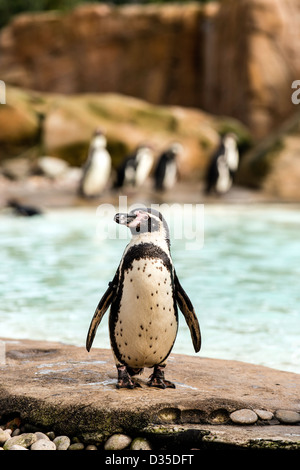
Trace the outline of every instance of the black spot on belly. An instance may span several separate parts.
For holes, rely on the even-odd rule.
[[[144,326],[142,325],[140,325],[140,327],[143,331],[144,330]]]

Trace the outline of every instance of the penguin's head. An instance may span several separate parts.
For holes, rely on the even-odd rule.
[[[171,158],[175,159],[179,154],[183,153],[183,146],[179,143],[176,142],[171,145],[168,153],[170,158]]]
[[[235,134],[231,132],[228,133],[223,136],[223,137],[224,142],[226,143],[237,144],[238,139],[236,134]]]
[[[98,127],[94,132],[93,137],[93,146],[96,147],[106,147],[107,143],[107,141],[104,133],[102,129]]]
[[[154,209],[150,208],[138,208],[133,210],[128,213],[117,213],[114,218],[115,222],[116,222],[122,225],[126,225],[130,230],[133,236],[142,234],[155,233],[156,236],[162,237],[167,240],[168,244],[170,239],[168,225],[164,218],[160,212]]]

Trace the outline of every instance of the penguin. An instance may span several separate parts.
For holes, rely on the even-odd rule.
[[[142,145],[137,148],[135,152],[124,160],[118,169],[117,174],[117,179],[115,187],[129,186],[138,187],[142,186],[149,175],[153,164],[153,154],[150,148],[146,145]]]
[[[106,137],[100,129],[97,129],[94,134],[90,144],[87,160],[83,168],[83,173],[79,187],[79,194],[83,197],[95,197],[101,194],[107,184],[111,171],[111,158],[106,148],[107,142]]]
[[[178,155],[183,150],[181,145],[175,142],[169,149],[162,153],[158,160],[154,173],[155,184],[154,185],[155,189],[159,191],[171,189],[174,185],[177,179],[178,173],[177,164],[176,159]]]
[[[114,218],[116,223],[129,227],[132,236],[131,240],[126,247],[115,275],[98,305],[91,321],[86,340],[86,349],[90,351],[97,329],[106,311],[110,306],[109,323],[110,341],[118,375],[117,388],[128,388],[132,389],[141,385],[132,377],[142,372],[143,368],[154,368],[147,385],[151,387],[166,388],[175,388],[175,384],[165,379],[164,371],[167,359],[173,347],[177,335],[178,325],[178,306],[184,316],[189,328],[195,352],[199,352],[201,345],[201,336],[199,324],[192,303],[181,285],[172,262],[170,250],[170,239],[168,226],[161,213],[153,209],[136,209],[128,213],[117,213]]]
[[[230,133],[225,136],[224,142],[225,146],[226,161],[230,172],[230,174],[232,179],[232,183],[234,181],[234,177],[238,169],[239,163],[239,152],[237,144],[237,139],[235,134],[231,133]]]
[[[27,217],[30,217],[38,215],[42,215],[42,211],[38,208],[31,206],[25,205],[20,203],[15,200],[9,200],[7,204],[7,206],[13,209],[15,213],[15,214]]]
[[[223,137],[217,150],[213,156],[209,165],[206,177],[206,188],[205,192],[208,194],[214,190],[217,194],[224,194],[229,191],[233,183],[234,177],[238,168],[239,162],[239,154],[235,136],[230,133]]]

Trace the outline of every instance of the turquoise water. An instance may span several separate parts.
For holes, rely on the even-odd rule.
[[[199,207],[197,223],[191,240],[187,240],[188,232],[192,228],[194,208],[175,205],[164,212],[171,229],[172,254],[178,277],[191,298],[200,321],[203,340],[200,356],[243,361],[300,373],[300,291],[299,286],[300,262],[300,210],[294,206],[261,205],[257,206],[224,205]],[[58,341],[83,346],[90,321],[99,300],[114,274],[129,236],[125,227],[118,226],[112,219],[114,211],[106,213],[93,208],[49,211],[40,218],[21,218],[5,214],[0,215],[0,247],[1,259],[0,282],[0,337]],[[173,353],[194,354],[191,340],[182,315],[180,315],[180,327]],[[99,329],[94,344],[98,347],[110,348],[106,314]]]

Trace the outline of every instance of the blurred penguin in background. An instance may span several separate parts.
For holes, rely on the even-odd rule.
[[[98,196],[101,194],[107,185],[111,172],[111,157],[106,149],[107,141],[105,136],[100,129],[96,129],[90,144],[87,160],[83,168],[83,174],[80,182],[79,193],[82,197],[90,198]]]
[[[174,143],[166,151],[162,153],[158,160],[154,173],[154,178],[155,182],[154,186],[156,190],[161,191],[171,189],[175,184],[177,180],[178,175],[177,156],[183,152],[183,146],[178,143]]]
[[[207,195],[213,191],[220,195],[227,193],[230,189],[233,183],[234,177],[238,169],[239,161],[239,153],[235,135],[230,133],[225,135],[221,140],[220,144],[217,150],[213,155],[206,176],[206,187],[205,191]]]
[[[141,187],[144,183],[149,175],[152,168],[153,162],[153,153],[150,147],[145,145],[140,145],[133,154],[124,159],[117,171],[117,179],[115,185],[117,188],[129,186],[134,187]]]
[[[24,205],[24,204],[17,201],[17,200],[12,199],[7,202],[7,207],[11,208],[16,215],[24,216],[26,217],[30,217],[38,215],[42,215],[42,211],[38,208],[34,206],[28,205]]]

